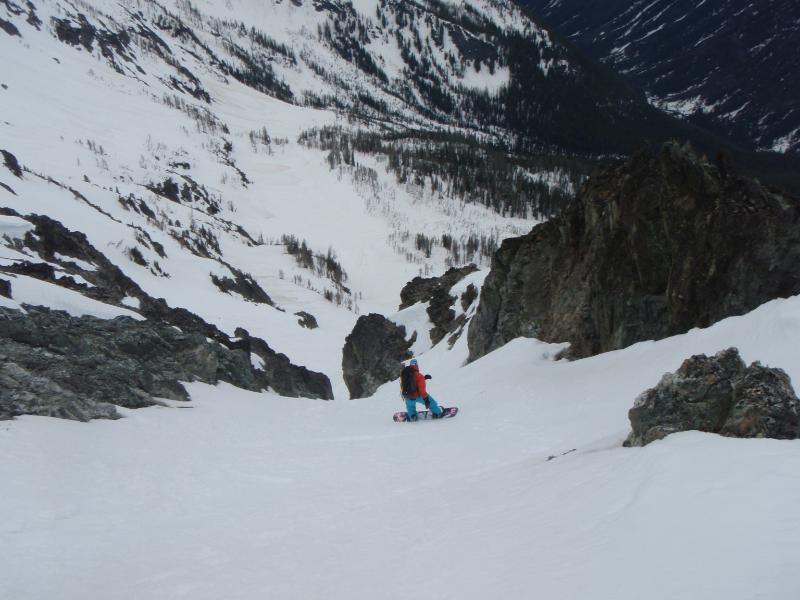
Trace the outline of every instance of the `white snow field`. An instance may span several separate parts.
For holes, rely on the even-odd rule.
[[[784,368],[796,382],[800,379],[797,339],[800,334],[800,297],[772,302],[745,316],[728,319],[711,328],[575,362],[551,360],[560,347],[522,338],[466,367],[459,367],[465,353],[463,338],[450,353],[437,347],[419,358],[423,370],[434,375],[429,389],[441,403],[462,408],[455,419],[404,424],[391,421],[392,412],[402,409],[394,382],[382,387],[372,399],[322,402],[246,392],[229,386],[190,385],[192,403],[127,411],[123,420],[80,423],[28,416],[0,425],[0,573],[0,598],[17,599],[409,599],[669,599],[738,600],[798,598],[800,565],[800,441],[728,438],[697,432],[677,434],[643,448],[621,448],[628,429],[627,413],[636,395],[692,354],[738,345],[744,359]]]

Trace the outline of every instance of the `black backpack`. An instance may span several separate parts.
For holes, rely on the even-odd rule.
[[[418,393],[416,379],[416,371],[411,365],[403,367],[401,374],[401,385],[402,395],[408,397],[415,397]]]

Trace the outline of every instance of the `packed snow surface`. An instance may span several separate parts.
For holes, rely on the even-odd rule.
[[[800,379],[796,342],[800,333],[800,297],[770,302],[747,316],[728,319],[711,328],[575,362],[553,361],[560,346],[520,339],[463,368],[463,338],[452,351],[434,349],[419,358],[423,371],[433,374],[429,389],[444,406],[459,405],[456,419],[398,425],[390,416],[401,407],[395,382],[382,387],[372,399],[322,402],[251,393],[228,386],[189,385],[193,402],[125,412],[124,420],[80,423],[28,416],[0,425],[0,515],[0,597],[17,599],[125,599],[484,599],[488,598],[730,600],[796,598],[800,556],[800,441],[725,438],[698,432],[677,434],[643,448],[621,448],[628,429],[627,412],[637,395],[691,354],[738,346],[744,359],[784,368],[796,382]]]

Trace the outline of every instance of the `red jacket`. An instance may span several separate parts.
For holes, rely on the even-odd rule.
[[[418,365],[410,365],[413,369],[415,373],[415,377],[417,389],[417,393],[415,397],[427,397],[426,385],[426,381],[424,376],[419,370]],[[402,380],[401,385],[402,387]]]

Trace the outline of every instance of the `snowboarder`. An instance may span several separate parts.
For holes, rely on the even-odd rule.
[[[412,359],[408,366],[402,368],[400,380],[402,397],[405,401],[408,415],[408,420],[413,421],[417,419],[417,411],[416,404],[421,403],[431,410],[433,418],[439,418],[443,416],[444,411],[437,403],[434,398],[427,393],[426,386],[426,380],[431,379],[431,375],[423,375],[419,370],[418,364],[416,359]]]

